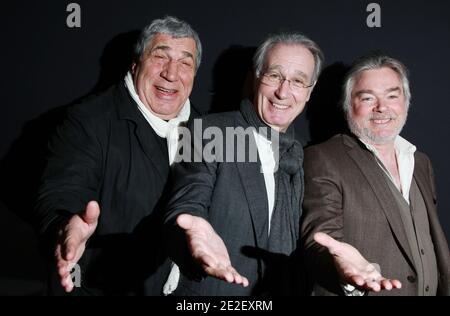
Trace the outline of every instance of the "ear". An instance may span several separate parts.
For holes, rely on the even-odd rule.
[[[136,62],[132,62],[131,69],[131,74],[134,75],[136,66],[137,66]]]

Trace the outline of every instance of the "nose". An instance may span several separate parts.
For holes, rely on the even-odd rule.
[[[280,99],[286,99],[289,95],[290,83],[291,82],[285,79],[278,87],[275,91],[275,95]]]
[[[377,98],[374,110],[378,112],[383,112],[387,110],[387,108],[386,101],[382,100],[381,98]]]
[[[176,61],[172,60],[170,60],[165,66],[162,72],[161,71],[161,76],[167,80],[168,81],[172,82],[177,80],[178,66]]]

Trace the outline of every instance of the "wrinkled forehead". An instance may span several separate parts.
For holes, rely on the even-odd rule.
[[[314,61],[314,57],[308,49],[301,45],[294,45],[278,44],[271,48],[266,57],[265,64],[265,70],[268,71],[276,70],[284,73],[285,72],[291,75],[298,74],[306,76],[307,78],[311,78],[313,74],[315,65]]]
[[[192,56],[192,57],[196,55],[196,43],[194,39],[190,37],[174,37],[168,34],[158,33],[152,39],[146,48],[146,53],[151,52],[156,49],[160,49],[166,51],[172,51],[187,55]]]
[[[402,81],[400,76],[397,72],[390,68],[386,67],[381,68],[364,70],[359,73],[355,76],[353,88],[353,93],[358,92],[356,91],[361,89],[370,90],[379,90],[380,92],[383,90],[390,90],[398,88],[403,93],[403,86]]]

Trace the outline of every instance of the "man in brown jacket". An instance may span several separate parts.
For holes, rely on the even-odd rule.
[[[354,295],[358,290],[344,285],[349,282],[357,269],[372,269],[377,265],[382,270],[371,274],[372,282],[383,284],[382,275],[388,278],[397,278],[401,283],[401,289],[387,292],[374,293],[381,295],[418,295],[423,296],[450,295],[450,259],[448,245],[438,219],[436,207],[436,194],[431,163],[426,155],[417,151],[415,146],[399,136],[406,121],[409,106],[410,94],[407,70],[401,62],[387,56],[374,55],[360,58],[350,70],[344,85],[343,107],[352,135],[337,135],[326,142],[306,149],[304,162],[305,180],[304,217],[302,224],[303,241],[306,251],[305,255],[313,292],[317,295]],[[361,266],[350,268],[345,272],[337,273],[334,265],[347,251],[360,255],[352,246],[360,251]],[[368,261],[377,264],[369,266]],[[322,232],[330,235],[316,234]]]

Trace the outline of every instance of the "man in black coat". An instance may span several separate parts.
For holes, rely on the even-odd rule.
[[[49,144],[49,158],[40,187],[35,211],[41,235],[54,247],[59,283],[66,292],[82,295],[103,295],[107,294],[124,295],[160,295],[170,267],[162,246],[161,235],[162,206],[170,167],[176,152],[178,137],[178,125],[187,121],[193,113],[189,100],[196,72],[201,62],[201,45],[197,33],[185,22],[172,17],[165,17],[154,21],[143,29],[135,48],[135,61],[124,81],[101,95],[92,98],[70,109],[67,117]],[[54,294],[62,289],[57,286],[52,288]],[[73,266],[75,274],[69,274]]]

